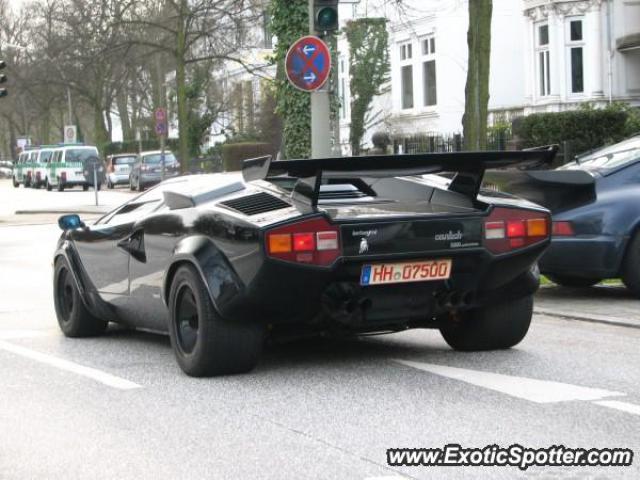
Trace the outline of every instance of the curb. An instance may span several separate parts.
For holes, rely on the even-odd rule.
[[[578,314],[553,310],[550,310],[542,308],[534,308],[534,313],[537,314],[572,320],[618,326],[623,327],[640,329],[640,321],[633,322],[618,318],[613,319],[609,317],[597,315],[592,315]]]

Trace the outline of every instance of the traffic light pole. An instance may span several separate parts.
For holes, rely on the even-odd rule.
[[[331,156],[330,108],[330,100],[328,87],[329,81],[320,89],[310,93],[311,97],[311,158],[326,158]],[[311,35],[315,35],[314,12],[314,0],[309,0],[309,30]]]

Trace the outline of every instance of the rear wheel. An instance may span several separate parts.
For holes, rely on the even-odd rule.
[[[57,190],[60,192],[64,191],[64,184],[63,184],[61,179],[59,177],[58,179]]]
[[[88,191],[89,189],[89,185],[87,184],[83,184],[82,187],[83,191]]]
[[[533,296],[529,295],[523,298],[492,306],[488,306],[464,312],[457,318],[446,319],[440,330],[445,340],[453,349],[461,351],[475,351],[511,348],[520,342],[527,334],[533,313]]]
[[[52,187],[50,183],[49,184],[48,176],[45,180],[45,184],[46,188],[47,191],[51,191],[52,189]]]
[[[99,319],[90,314],[83,302],[67,261],[62,256],[56,260],[54,274],[54,302],[57,319],[60,327],[65,336],[70,337],[80,337],[95,336],[103,333],[106,329],[108,322]]]
[[[589,287],[595,285],[602,280],[598,278],[588,278],[565,275],[550,274],[546,276],[550,279],[550,280],[558,285],[568,287],[580,288]]]
[[[623,262],[622,273],[622,279],[626,287],[636,296],[640,297],[640,232],[637,232],[633,237],[629,245]]]
[[[107,179],[107,187],[108,189],[112,189],[114,188],[114,184],[112,183],[110,179]]]
[[[13,187],[16,188],[18,188],[20,184],[16,179],[14,175],[12,178]]]
[[[181,369],[188,375],[199,377],[244,373],[253,369],[257,363],[262,348],[263,338],[263,328],[257,324],[234,323],[221,319],[211,300],[206,286],[195,268],[191,265],[183,265],[177,271],[172,282],[169,296],[170,318],[170,337],[177,361]]]

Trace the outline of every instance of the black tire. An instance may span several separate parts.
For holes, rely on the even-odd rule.
[[[59,257],[56,261],[54,269],[54,305],[59,326],[66,337],[81,337],[96,336],[102,334],[106,330],[108,323],[91,315],[84,305],[67,261],[64,257]]]
[[[206,286],[194,266],[184,265],[179,267],[172,281],[169,297],[170,323],[169,328],[171,341],[178,364],[187,375],[199,377],[245,373],[253,369],[257,363],[261,352],[264,336],[264,328],[258,324],[234,323],[221,319],[211,300]]]
[[[16,179],[14,175],[12,178],[13,187],[15,188],[19,188],[20,184]]]
[[[625,285],[635,296],[640,297],[640,231],[633,236],[630,242],[626,252],[621,271],[622,280]]]
[[[114,187],[114,185],[108,178],[107,183],[107,188],[109,189],[113,189]]]
[[[550,274],[545,276],[558,285],[566,287],[579,288],[583,288],[590,287],[600,282],[603,279],[597,278],[591,278],[579,277],[564,275]]]
[[[64,191],[64,185],[59,177],[58,180],[57,191],[61,192]]]
[[[141,192],[142,192],[145,190],[145,186],[141,181],[139,176],[137,179],[137,190]]]
[[[52,191],[52,187],[50,183],[49,184],[48,176],[45,180],[45,186],[47,191]]]
[[[41,187],[41,183],[35,182],[34,183],[33,181],[32,188],[36,189],[40,189]]]
[[[504,303],[463,312],[459,318],[446,319],[440,329],[442,335],[449,346],[456,350],[463,351],[477,351],[503,349],[508,349],[518,344],[527,335],[533,312],[533,296],[526,297]]]
[[[84,191],[88,191],[89,189],[89,185],[85,184],[82,185],[82,190]]]

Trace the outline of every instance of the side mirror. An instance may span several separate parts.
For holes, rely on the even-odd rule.
[[[76,229],[85,226],[85,225],[77,214],[71,214],[67,215],[59,216],[58,223],[60,229],[64,231]]]

